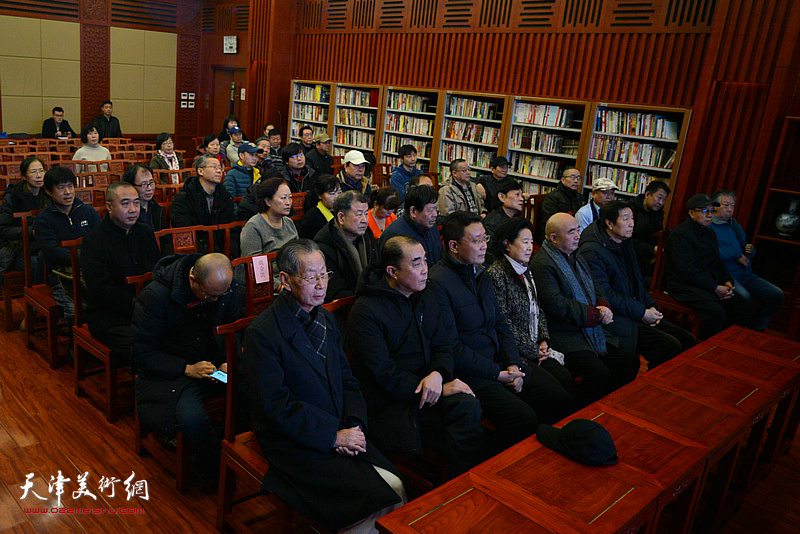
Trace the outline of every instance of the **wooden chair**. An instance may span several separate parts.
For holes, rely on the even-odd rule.
[[[45,283],[34,285],[32,264],[30,255],[31,251],[29,220],[39,214],[40,210],[14,213],[14,217],[21,220],[25,269],[25,287],[23,291],[25,302],[25,309],[24,318],[26,326],[26,349],[36,349],[45,357],[53,370],[62,363],[59,353],[57,323],[62,314],[61,309],[54,299],[52,288]],[[44,319],[44,340],[37,338],[35,334],[39,329],[35,320],[34,311]]]
[[[10,271],[3,274],[2,301],[2,305],[0,309],[2,309],[3,315],[2,325],[5,332],[9,332],[14,329],[13,306],[14,299],[23,297],[24,284],[25,278],[23,272]]]
[[[171,239],[173,254],[190,254],[199,252],[198,233],[207,235],[209,247],[208,250],[214,250],[214,231],[218,228],[215,226],[189,226],[191,227],[171,228],[166,228],[154,233],[163,254],[162,238],[169,236]]]
[[[123,387],[128,388],[127,395],[129,402],[132,397],[132,379],[119,382],[119,372],[129,367],[121,362],[120,354],[113,354],[110,348],[92,336],[83,319],[83,288],[79,257],[79,248],[82,242],[82,238],[75,240],[63,241],[62,245],[70,250],[70,254],[73,277],[72,290],[75,313],[75,323],[73,327],[74,379],[75,394],[78,398],[86,395],[103,408],[108,422],[113,424],[120,415],[121,391]],[[105,386],[102,390],[86,379],[105,371]],[[100,360],[103,365],[87,369],[87,353]]]
[[[700,326],[701,326],[699,313],[686,305],[681,303],[663,291],[663,279],[666,266],[666,244],[669,231],[664,230],[657,233],[658,241],[658,248],[655,260],[654,271],[649,292],[657,304],[660,310],[671,313],[676,316],[683,319],[681,322],[691,327],[692,334],[699,340]]]
[[[234,269],[240,266],[244,269],[245,311],[245,316],[257,316],[271,305],[274,299],[275,287],[275,274],[272,268],[277,253],[271,253],[266,255],[270,271],[270,276],[268,281],[260,284],[256,283],[254,265],[251,256],[236,259],[232,262]]]
[[[391,165],[386,163],[376,163],[373,169],[372,180],[373,184],[378,188],[386,186],[390,184],[391,169]]]
[[[297,222],[302,220],[304,215],[304,205],[308,192],[301,192],[299,193],[292,193],[292,206],[296,214],[291,217],[293,221]]]
[[[164,184],[177,185],[185,183],[186,179],[194,174],[194,169],[190,168],[185,168],[177,170],[168,170],[158,169],[153,171],[154,180],[155,180],[157,184]]]
[[[183,190],[184,184],[162,184],[156,183],[155,187],[154,196],[155,200],[160,203],[167,202],[171,202],[176,194],[180,193]]]
[[[223,248],[224,254],[230,258],[233,258],[233,241],[238,237],[247,221],[233,221],[235,222],[217,225],[218,230],[222,231],[224,236],[224,243]]]
[[[430,177],[433,183],[433,187],[438,191],[439,190],[441,186],[440,181],[440,176],[438,172],[434,172],[430,171],[428,172],[422,173]]]

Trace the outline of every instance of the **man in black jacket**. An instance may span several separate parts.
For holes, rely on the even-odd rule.
[[[614,321],[605,328],[619,338],[622,350],[632,354],[641,354],[648,362],[650,369],[670,359],[695,344],[694,337],[688,332],[664,319],[644,284],[630,237],[634,227],[633,212],[627,203],[616,200],[602,205],[597,220],[582,231],[578,253],[589,265],[593,279],[608,299],[614,314]]]
[[[644,193],[637,196],[630,203],[634,218],[634,228],[631,240],[638,259],[640,268],[644,276],[645,285],[649,287],[654,268],[653,263],[657,252],[658,238],[654,235],[663,229],[664,212],[663,207],[671,190],[667,184],[658,180],[653,180],[647,186]]]
[[[509,164],[508,160],[503,155],[492,158],[489,165],[491,173],[481,177],[479,183],[484,189],[486,196],[484,203],[485,209],[490,212],[499,206],[501,203],[498,197],[500,187],[510,181],[514,181],[514,177],[508,176]]]
[[[331,139],[326,133],[319,133],[314,138],[314,142],[315,148],[305,154],[307,166],[313,168],[316,176],[328,174],[333,174],[333,166],[334,162],[333,158],[330,154],[331,148]]]
[[[214,335],[213,327],[238,320],[238,308],[232,264],[223,254],[174,255],[163,258],[153,269],[153,280],[134,302],[132,345],[132,361],[139,374],[136,384],[136,399],[140,422],[145,428],[171,436],[179,429],[188,441],[197,471],[212,481],[218,475],[221,432],[211,424],[203,402],[204,397],[224,395],[224,387],[210,379],[211,372],[227,370],[225,351]]]
[[[163,207],[159,205],[154,198],[155,186],[155,182],[150,167],[142,164],[136,164],[127,168],[123,175],[123,180],[128,183],[134,186],[139,195],[140,211],[138,220],[156,232],[166,227],[165,220],[165,212]]]
[[[339,195],[333,203],[333,217],[317,234],[314,239],[322,251],[328,268],[332,273],[327,291],[326,302],[354,295],[358,279],[365,268],[378,260],[377,241],[368,225],[369,206],[367,197],[354,191],[349,191]]]
[[[516,180],[512,179],[505,181],[497,187],[497,194],[499,203],[496,208],[489,212],[483,220],[483,225],[486,231],[487,235],[491,237],[496,229],[501,223],[514,217],[518,217],[522,214],[524,198],[521,183]]]
[[[202,155],[197,158],[195,165],[198,175],[196,179],[189,180],[184,187],[183,191],[175,196],[172,203],[171,216],[171,223],[173,227],[182,227],[200,225],[214,225],[228,223],[234,221],[234,209],[233,198],[224,187],[220,186],[223,176],[223,168],[215,157],[207,155]],[[224,242],[222,232],[215,232],[215,248],[220,251]]]
[[[568,168],[563,171],[561,180],[556,189],[547,194],[542,202],[537,229],[536,241],[541,242],[546,241],[545,228],[547,222],[552,215],[561,212],[568,213],[574,215],[583,204],[581,195],[579,191],[581,184],[582,177],[579,170],[575,168]]]
[[[347,340],[352,353],[353,367],[367,402],[372,437],[382,450],[421,455],[423,445],[435,447],[444,445],[451,475],[456,476],[476,465],[485,458],[480,405],[468,385],[453,377],[452,335],[445,330],[435,295],[426,290],[428,269],[422,244],[411,238],[399,235],[387,241],[381,252],[381,262],[363,271],[356,293],[356,301],[349,316]]]
[[[118,119],[112,115],[113,111],[113,104],[110,100],[106,100],[102,104],[101,108],[103,113],[94,120],[94,125],[100,137],[100,141],[107,138],[118,138],[122,137],[120,124]]]
[[[317,175],[316,171],[306,164],[306,156],[303,148],[300,144],[292,142],[281,150],[281,156],[284,164],[280,169],[281,175],[286,179],[292,193],[305,192],[313,191],[313,188]]]
[[[405,236],[410,237],[421,243],[425,250],[426,258],[429,267],[435,265],[442,256],[442,243],[436,223],[439,193],[430,185],[411,185],[406,193],[404,214],[397,219],[382,233],[378,246],[380,250],[387,240],[395,236]]]
[[[254,401],[254,430],[269,466],[262,483],[262,491],[273,491],[309,519],[332,530],[352,526],[347,531],[367,532],[378,518],[404,502],[404,489],[396,470],[366,436],[373,423],[367,419],[367,405],[351,372],[341,341],[340,333],[333,315],[320,307],[327,291],[327,267],[318,247],[309,239],[290,241],[280,249],[277,258],[280,281],[285,290],[276,299],[274,304],[254,321],[246,332],[243,366]]]
[[[720,205],[705,194],[696,194],[688,200],[688,218],[671,232],[668,238],[666,251],[665,288],[672,297],[698,311],[701,319],[700,338],[705,339],[719,332],[725,327],[732,324],[749,326],[747,318],[751,310],[750,302],[734,291],[733,280],[721,260],[715,232],[710,228],[715,210]]]
[[[590,404],[611,391],[631,381],[636,377],[639,367],[638,355],[620,351],[618,339],[606,333],[605,327],[615,320],[606,297],[591,275],[591,271],[584,259],[575,254],[579,244],[580,228],[575,218],[567,213],[557,213],[549,219],[545,229],[547,236],[540,251],[532,260],[531,269],[539,295],[539,302],[546,315],[552,344],[565,354],[565,366],[576,376],[583,376],[579,391],[584,404]]]
[[[52,109],[52,117],[43,121],[42,132],[42,137],[51,139],[56,138],[70,138],[76,135],[69,124],[68,121],[64,120],[64,112],[63,108],[57,106]]]
[[[151,272],[160,258],[160,252],[152,229],[137,221],[139,217],[139,195],[134,187],[123,180],[111,184],[106,191],[106,203],[108,215],[99,226],[89,233],[82,242],[80,259],[83,278],[86,284],[87,322],[91,335],[105,344],[127,364],[130,358],[131,320],[133,313],[134,288],[126,283],[126,277]]]
[[[446,251],[442,259],[430,270],[430,285],[439,302],[446,331],[457,335],[453,348],[454,374],[470,386],[480,401],[484,415],[498,427],[492,452],[498,452],[534,433],[539,420],[551,424],[570,414],[573,410],[571,398],[556,379],[538,366],[534,369],[522,364],[516,342],[504,315],[498,305],[491,279],[483,267],[487,245],[487,237],[479,216],[470,212],[456,211],[445,218],[442,229]]]

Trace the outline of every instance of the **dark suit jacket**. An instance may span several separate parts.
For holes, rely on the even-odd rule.
[[[51,117],[43,122],[42,131],[42,138],[56,138],[56,127],[55,120]],[[60,126],[59,131],[63,134],[70,132],[74,138],[76,134],[72,129],[69,124],[67,120],[63,120]]]
[[[371,463],[396,473],[391,463],[368,441],[366,453],[353,457],[342,456],[333,450],[337,431],[358,425],[367,432],[366,403],[352,374],[341,343],[340,334],[333,315],[320,307],[316,311],[318,320],[325,324],[328,334],[326,359],[318,355],[289,305],[290,294],[281,294],[273,305],[258,317],[246,331],[243,367],[254,406],[254,429],[263,453],[271,466],[263,479],[262,491],[273,491],[311,520],[333,529],[349,525],[386,506],[399,502],[399,498],[374,470]]]

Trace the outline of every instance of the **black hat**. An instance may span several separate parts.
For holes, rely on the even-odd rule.
[[[508,161],[505,157],[501,156],[497,156],[493,158],[492,158],[489,165],[490,168],[495,168],[509,165]]]
[[[719,207],[720,206],[719,202],[714,201],[712,198],[705,194],[696,194],[689,199],[688,204],[688,210],[703,209],[709,206]]]
[[[544,424],[540,424],[537,429],[537,440],[545,446],[583,464],[592,466],[615,465],[618,461],[617,451],[610,434],[604,427],[594,421],[583,419],[576,419],[566,424],[560,429]]]

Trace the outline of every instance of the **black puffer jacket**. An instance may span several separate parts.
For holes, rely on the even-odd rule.
[[[22,229],[18,220],[14,220],[13,213],[42,209],[49,204],[49,198],[44,191],[44,188],[40,188],[38,195],[34,196],[29,191],[25,181],[13,185],[6,190],[0,210],[0,246],[6,246],[13,241],[22,242]],[[32,252],[38,250],[35,246],[35,240],[31,241]]]
[[[348,252],[341,232],[335,224],[335,218],[327,222],[316,235],[314,240],[319,246],[324,255],[327,268],[334,272],[327,287],[326,302],[354,295],[358,278],[358,272],[355,260]],[[360,247],[360,241],[364,242],[366,254],[367,266],[379,260],[377,241],[368,227],[365,233],[362,237],[356,239],[355,247]]]
[[[574,214],[582,205],[583,201],[580,193],[568,188],[561,183],[555,189],[547,194],[542,202],[540,214],[537,223],[536,234],[535,238],[537,242],[542,242],[544,238],[545,228],[546,223],[549,218],[556,213],[563,212]]]

